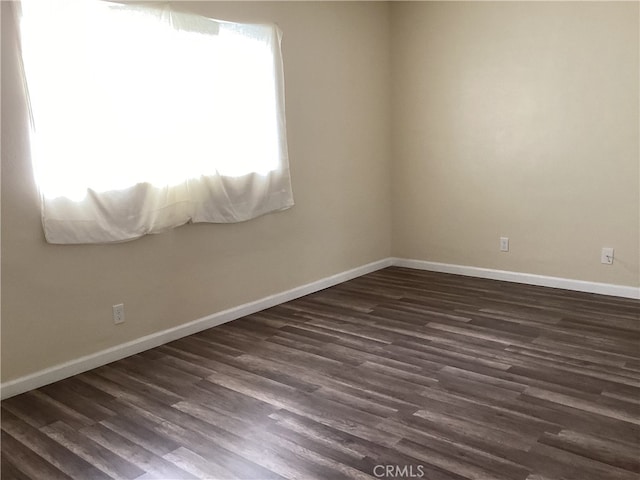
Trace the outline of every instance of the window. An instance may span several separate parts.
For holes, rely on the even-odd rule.
[[[176,12],[168,6],[123,5],[95,0],[45,1],[22,1],[21,47],[32,122],[31,144],[36,179],[41,195],[45,237],[51,243],[85,243],[123,241],[190,222],[239,222],[293,205],[289,173],[284,112],[283,76],[279,29],[274,25],[237,24]]]

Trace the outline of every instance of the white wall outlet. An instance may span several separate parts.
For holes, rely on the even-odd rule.
[[[509,250],[509,238],[507,237],[500,237],[500,251],[504,252],[508,252]]]
[[[116,304],[118,305],[113,305],[112,310],[113,308],[113,318],[114,324],[120,324],[125,322],[124,305],[125,304]]]
[[[614,256],[614,248],[607,247],[603,247],[601,253],[601,263],[609,265],[613,264]]]

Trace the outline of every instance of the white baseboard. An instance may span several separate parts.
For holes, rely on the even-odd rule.
[[[178,339],[295,299],[390,266],[395,266],[527,284],[636,299],[640,299],[640,288],[635,287],[584,281],[531,274],[400,258],[388,258],[365,265],[298,287],[229,309],[159,332],[45,369],[23,377],[0,384],[0,398],[5,399],[138,353]]]
[[[401,258],[393,258],[392,263],[395,266],[475,277],[541,286],[599,294],[636,299],[640,299],[640,288],[621,285],[584,281],[564,278],[484,268]]]
[[[295,299],[392,265],[392,259],[388,258],[324,278],[320,280],[229,309],[162,331],[82,357],[0,384],[0,395],[2,399],[8,398],[121,359],[178,339]]]

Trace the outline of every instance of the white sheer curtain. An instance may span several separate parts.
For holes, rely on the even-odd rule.
[[[168,6],[160,7],[115,4],[96,0],[36,1],[23,0],[20,24],[22,55],[32,120],[31,144],[37,183],[41,192],[44,233],[50,243],[97,243],[123,241],[190,222],[237,222],[293,206],[285,130],[283,72],[280,45],[281,33],[276,26],[229,23],[174,11]]]

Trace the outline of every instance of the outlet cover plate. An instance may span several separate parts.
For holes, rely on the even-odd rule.
[[[112,310],[113,308],[113,318],[114,324],[120,324],[125,322],[124,308],[124,304],[116,304],[118,305],[113,305]]]
[[[601,253],[601,263],[604,264],[611,265],[613,264],[614,256],[614,249],[609,247],[603,247]]]
[[[507,237],[500,237],[500,251],[504,252],[508,252],[509,250],[509,238]]]

